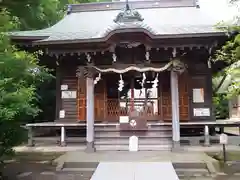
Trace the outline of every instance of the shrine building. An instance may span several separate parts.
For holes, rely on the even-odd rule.
[[[111,145],[115,144],[114,136],[117,142],[120,136],[129,137],[136,134],[141,140],[158,134],[161,139],[168,140],[172,149],[179,147],[180,143],[180,123],[206,122],[215,121],[212,100],[212,64],[209,58],[220,44],[226,40],[226,33],[216,28],[218,21],[217,14],[206,13],[197,0],[155,0],[151,1],[109,2],[88,3],[69,5],[65,16],[57,24],[45,29],[29,31],[11,32],[11,39],[20,46],[33,50],[43,50],[44,54],[40,59],[52,63],[56,71],[56,117],[55,122],[68,123],[81,123],[86,125],[86,146],[89,151],[96,149],[95,139],[98,133],[95,126],[111,125],[111,131],[115,131]],[[160,123],[167,123],[161,126]]]

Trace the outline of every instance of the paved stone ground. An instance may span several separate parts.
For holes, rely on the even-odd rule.
[[[175,153],[167,151],[140,151],[136,152],[120,151],[101,151],[94,153],[87,153],[83,151],[74,151],[72,152],[68,152],[61,156],[55,160],[56,163],[69,162],[107,162],[105,161],[112,162],[134,162],[138,161],[145,162],[157,162],[168,161],[176,163],[178,162],[185,163],[196,163],[215,162],[215,160],[204,153],[200,152],[193,152],[191,153],[182,151],[182,152]]]
[[[85,150],[86,147],[85,146],[77,145],[70,145],[65,147],[61,147],[56,145],[44,145],[36,147],[28,147],[24,145],[23,146],[19,146],[14,148],[15,151],[18,152],[66,152],[77,151],[81,151]],[[191,151],[200,152],[217,152],[222,149],[222,146],[220,145],[213,145],[209,147],[199,146],[181,146],[181,147],[184,151],[188,151],[193,152]],[[230,151],[240,151],[240,146],[234,145],[228,145],[227,148]]]
[[[8,180],[90,180],[91,176],[92,176],[93,172],[63,172],[47,171],[37,172],[25,171],[27,172],[23,172],[14,177],[13,176],[9,177],[8,175]],[[181,177],[180,180],[238,180],[240,179],[240,175],[220,175],[216,177]]]
[[[186,147],[183,152],[178,153],[164,152],[158,152],[154,151],[150,152],[137,152],[132,153],[128,152],[104,152],[104,151],[92,154],[87,154],[82,151],[85,147],[73,146],[61,147],[57,146],[53,146],[31,147],[31,148],[22,146],[15,148],[16,151],[21,152],[68,152],[55,161],[60,161],[79,162],[79,160],[82,162],[111,161],[162,161],[189,162],[205,162],[213,159],[205,155],[201,152],[218,152],[221,148],[221,146],[202,147],[203,146]],[[44,164],[21,164],[13,163],[6,167],[4,174],[8,176],[7,180],[89,180],[93,171],[81,172],[56,172],[54,167],[50,165]],[[182,177],[181,180],[240,180],[240,169],[238,166],[236,171],[223,173],[218,175],[217,177]],[[239,146],[227,146],[228,150],[233,151],[240,151]]]
[[[93,173],[93,171],[70,172],[57,172],[55,171],[55,167],[49,164],[33,163],[11,163],[6,166],[4,173],[5,176],[7,176],[7,180],[89,180]],[[187,177],[182,177],[179,179],[184,180],[239,180],[240,178],[240,170],[239,168],[237,173],[237,171],[232,172],[232,174],[226,175],[228,174],[221,173],[216,177]]]

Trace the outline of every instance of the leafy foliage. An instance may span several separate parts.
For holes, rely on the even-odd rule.
[[[233,25],[229,26],[225,25],[224,27],[228,27],[224,29],[229,32],[229,39],[216,53],[212,58],[213,62],[219,61],[223,61],[226,65],[225,69],[217,74],[214,78],[218,78],[220,76],[227,76],[227,75],[232,77],[232,81],[226,93],[228,93],[229,97],[235,96],[240,94],[240,43],[240,22],[239,20],[240,14],[237,14],[237,15],[233,21]],[[240,0],[231,0],[230,3],[235,3]]]
[[[15,29],[19,27],[19,22],[17,17],[13,16],[4,8],[0,13],[0,133],[0,161],[2,162],[6,157],[12,153],[12,147],[20,143],[24,140],[25,135],[24,130],[20,125],[25,122],[23,121],[24,117],[29,116],[33,117],[37,115],[41,110],[36,106],[36,87],[47,79],[51,77],[47,68],[38,65],[38,57],[40,54],[39,52],[32,54],[18,49],[12,45],[8,36],[3,32],[9,31]]]
[[[234,22],[232,26],[226,26],[228,27],[224,29],[229,32],[229,40],[218,50],[217,51],[212,58],[212,61],[216,62],[218,61],[222,61],[226,65],[224,69],[213,76],[213,83],[215,82],[219,82],[219,81],[222,77],[227,79],[229,81],[227,89],[225,93],[223,94],[214,94],[214,102],[216,109],[216,116],[220,118],[227,118],[228,116],[228,105],[225,101],[229,99],[240,95],[240,18],[240,14],[236,14],[238,15],[235,18],[235,24]],[[235,3],[240,0],[230,0],[230,3]],[[213,88],[217,91],[218,89],[219,88]],[[216,87],[216,84],[212,84],[215,86]]]
[[[24,123],[29,117],[33,119],[42,111],[38,108],[40,107],[45,108],[53,98],[54,91],[52,88],[50,94],[47,83],[51,83],[51,89],[55,83],[47,80],[52,79],[52,75],[49,74],[50,70],[43,66],[42,61],[40,66],[39,60],[42,56],[41,52],[30,53],[23,50],[18,49],[11,44],[10,39],[6,36],[5,32],[13,30],[32,30],[45,28],[54,24],[64,16],[67,4],[87,2],[93,1],[95,0],[0,0],[0,79],[0,159],[1,163],[9,155],[12,153],[12,147],[22,142],[25,137],[24,129],[20,125]]]
[[[217,119],[227,119],[229,115],[228,100],[228,98],[226,94],[215,94],[213,98],[213,103],[215,107],[214,112],[216,120]]]

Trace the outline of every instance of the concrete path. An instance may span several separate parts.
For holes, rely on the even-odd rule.
[[[108,180],[146,180],[150,178],[152,180],[158,180],[160,175],[165,179],[170,180],[179,180],[178,176],[177,175],[171,162],[118,162],[100,162],[100,163],[97,168],[92,177],[91,180],[103,180],[101,179]]]

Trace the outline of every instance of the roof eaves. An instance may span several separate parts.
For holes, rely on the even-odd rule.
[[[11,36],[9,37],[13,40],[33,40],[34,41],[39,40],[43,40],[49,37],[50,36]]]
[[[226,36],[228,35],[224,32],[213,32],[209,33],[198,33],[180,34],[167,34],[155,35],[148,33],[147,34],[153,39],[169,39],[186,38],[190,38],[213,37],[217,37]],[[111,36],[107,35],[109,36],[107,36],[103,38],[82,39],[68,40],[49,40],[47,39],[34,41],[33,44],[38,45],[58,44],[71,44],[84,43],[88,43],[103,42],[108,40]],[[143,32],[146,33],[145,30],[139,29],[139,32]]]

